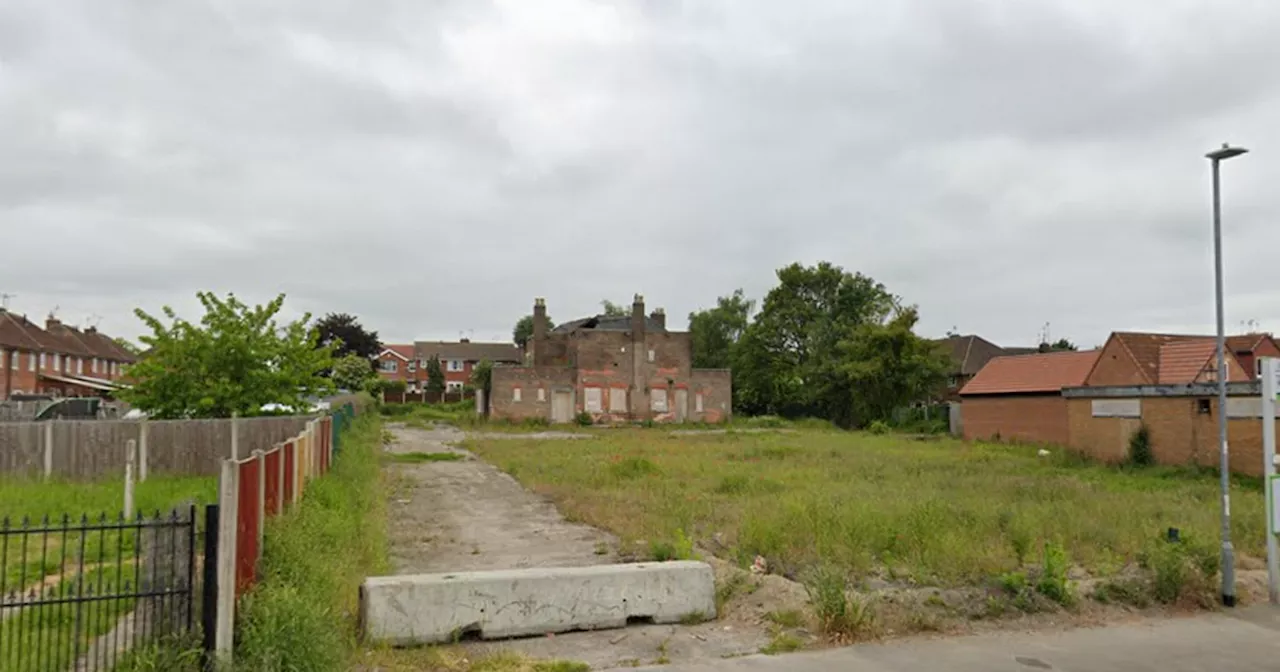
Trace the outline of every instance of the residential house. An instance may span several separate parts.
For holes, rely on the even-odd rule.
[[[943,399],[958,402],[960,390],[993,358],[1007,355],[1037,353],[1037,348],[1004,348],[978,336],[972,335],[954,335],[935,341],[950,358],[951,368],[948,372],[947,386]]]
[[[0,308],[0,387],[1,399],[7,399],[16,394],[28,393],[61,396],[95,396],[109,394],[120,386],[125,367],[135,360],[132,354],[92,327],[81,329],[65,325],[51,315],[43,329],[22,315]]]
[[[439,357],[447,391],[452,392],[460,391],[470,383],[475,366],[482,361],[488,361],[498,365],[513,365],[523,363],[521,349],[509,343],[473,342],[466,338],[456,342],[436,341],[419,341],[412,344],[386,344],[378,359],[378,374],[385,379],[405,381],[407,391],[416,392],[425,389],[428,380],[427,363],[433,357]]]
[[[379,376],[384,380],[397,380],[405,382],[407,387],[416,380],[416,361],[413,344],[385,344],[376,361],[376,368]]]
[[[492,416],[509,419],[544,418],[557,423],[569,422],[581,413],[589,414],[595,423],[649,420],[664,422],[727,422],[731,413],[731,378],[729,370],[692,368],[692,343],[689,332],[668,332],[662,308],[646,315],[643,297],[636,294],[630,315],[616,316],[597,315],[568,322],[548,331],[545,327],[546,305],[543,299],[534,300],[534,333],[529,343],[529,357],[525,366],[495,367],[492,377],[490,407]]]
[[[465,338],[456,342],[434,341],[420,341],[413,343],[418,376],[417,383],[419,389],[425,386],[428,378],[426,370],[427,362],[434,357],[439,357],[447,392],[461,391],[465,386],[470,385],[472,374],[476,365],[483,361],[488,361],[496,365],[517,365],[523,363],[523,354],[519,347],[511,343],[473,342]]]
[[[1034,354],[993,357],[960,391],[962,403],[961,420],[963,436],[968,439],[993,439],[1066,444],[1069,438],[1067,403],[1062,393],[1063,388],[1082,385],[1098,359],[1099,351],[1060,351]]]

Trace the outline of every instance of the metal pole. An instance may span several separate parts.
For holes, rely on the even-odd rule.
[[[1221,595],[1224,606],[1233,607],[1236,602],[1233,547],[1231,541],[1230,508],[1230,486],[1227,411],[1227,377],[1225,355],[1225,334],[1222,245],[1221,238],[1221,218],[1219,169],[1220,161],[1216,158],[1211,160],[1212,170],[1213,232],[1214,246],[1217,340],[1218,416],[1218,424],[1220,459],[1220,482],[1222,503],[1221,512]]]
[[[1266,538],[1269,600],[1274,605],[1280,605],[1280,551],[1278,551],[1273,518],[1275,492],[1272,477],[1275,473],[1276,435],[1276,378],[1280,368],[1280,358],[1263,358],[1262,375],[1261,381],[1262,395],[1261,401],[1263,440],[1263,474],[1267,517]]]

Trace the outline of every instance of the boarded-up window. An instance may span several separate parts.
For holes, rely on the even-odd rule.
[[[598,387],[588,387],[584,389],[584,410],[593,413],[599,413],[603,411],[602,389]]]
[[[537,393],[537,402],[545,402],[546,396],[546,392],[545,388],[538,388]]]
[[[695,412],[700,413],[704,412],[704,405],[703,396],[700,392],[695,395]]]
[[[627,393],[626,389],[620,388],[614,388],[610,390],[610,399],[609,410],[613,413],[624,413],[628,410],[626,397]]]
[[[522,391],[520,387],[514,387],[512,393],[512,401],[517,403],[522,401]]]
[[[1141,399],[1093,399],[1092,404],[1092,417],[1141,418]]]
[[[1255,397],[1237,397],[1233,398],[1229,397],[1227,403],[1228,418],[1262,418],[1262,399]],[[1276,416],[1280,418],[1280,405],[1276,405]]]
[[[655,388],[650,391],[651,410],[657,412],[665,412],[668,410],[667,395],[667,390],[664,388]]]

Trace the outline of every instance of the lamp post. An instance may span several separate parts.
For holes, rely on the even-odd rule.
[[[1227,375],[1225,357],[1225,342],[1222,244],[1221,239],[1220,162],[1244,154],[1248,150],[1223,143],[1221,148],[1208,153],[1206,157],[1211,161],[1212,173],[1212,192],[1217,344],[1218,418],[1220,464],[1221,510],[1221,570],[1222,576],[1221,595],[1224,606],[1233,607],[1236,603],[1233,548],[1231,542],[1230,517],[1228,429],[1227,418]]]

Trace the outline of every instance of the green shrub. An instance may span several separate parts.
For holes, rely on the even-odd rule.
[[[1170,542],[1163,536],[1158,537],[1140,557],[1140,565],[1152,572],[1152,591],[1157,601],[1170,605],[1185,596],[1204,602],[1208,601],[1209,586],[1220,570],[1220,561],[1215,548],[1208,544],[1204,544],[1194,537],[1187,535],[1177,542]]]
[[[691,560],[695,558],[693,541],[683,530],[677,529],[674,540],[650,541],[650,555],[653,560],[661,562],[681,560]]]
[[[876,623],[875,612],[870,603],[849,593],[846,576],[838,569],[828,566],[821,566],[810,572],[805,582],[805,588],[821,631],[829,636],[844,639],[856,639],[873,633]]]
[[[891,430],[890,426],[885,422],[881,420],[876,420],[871,422],[867,429],[871,434],[881,435],[889,433]]]
[[[590,426],[594,424],[594,418],[589,412],[581,411],[575,417],[575,422],[580,426]]]
[[[639,457],[630,457],[615,463],[610,467],[611,472],[618,480],[629,480],[662,473],[658,466],[648,459]]]
[[[1131,436],[1129,442],[1129,451],[1128,460],[1131,465],[1142,467],[1153,465],[1155,460],[1152,448],[1149,428],[1143,423]]]
[[[309,483],[298,508],[268,521],[264,536],[265,547],[260,566],[261,580],[240,603],[237,616],[236,670],[311,670],[348,669],[348,659],[356,645],[359,586],[366,576],[384,573],[387,565],[385,502],[381,486],[379,452],[380,426],[375,415],[360,416],[344,438],[341,450],[330,473]]]
[[[1044,547],[1044,561],[1036,585],[1036,591],[1051,600],[1063,606],[1071,606],[1075,601],[1075,592],[1068,578],[1069,565],[1065,550],[1059,543],[1047,542]]]

